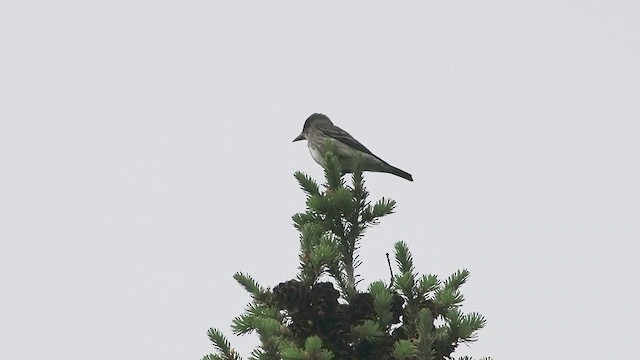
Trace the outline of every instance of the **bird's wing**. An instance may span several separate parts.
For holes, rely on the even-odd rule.
[[[355,139],[348,133],[340,128],[336,126],[332,125],[327,127],[322,128],[321,130],[325,135],[335,139],[349,146],[372,156],[377,157],[369,150],[363,145]]]

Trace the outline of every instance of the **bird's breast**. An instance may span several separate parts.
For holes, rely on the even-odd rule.
[[[324,160],[322,152],[318,148],[314,147],[312,141],[308,141],[308,147],[312,157],[316,162],[322,166],[324,166]]]

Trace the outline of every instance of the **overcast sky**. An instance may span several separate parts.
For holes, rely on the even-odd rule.
[[[335,2],[107,1],[101,3],[76,1],[16,2],[0,5],[0,285],[0,358],[106,359],[195,359],[214,351],[205,333],[210,326],[222,329],[246,359],[257,340],[256,336],[233,337],[229,325],[251,299],[231,277],[236,270],[249,273],[266,287],[293,278],[297,269],[298,236],[290,217],[304,208],[304,196],[291,174],[298,169],[320,179],[323,170],[312,160],[305,143],[292,143],[310,113],[323,112],[384,160],[413,174],[414,183],[384,173],[365,176],[373,198],[390,197],[398,202],[398,211],[367,233],[362,243],[360,272],[365,284],[389,277],[384,256],[398,239],[408,242],[419,271],[445,277],[462,267],[471,271],[463,311],[480,311],[489,320],[477,343],[459,348],[455,355],[492,356],[497,359],[628,358],[637,353],[640,237],[640,4],[636,1],[439,1]]]

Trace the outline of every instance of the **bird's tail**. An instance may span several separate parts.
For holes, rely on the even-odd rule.
[[[387,172],[392,174],[403,178],[409,181],[413,181],[412,175],[400,169],[390,165]]]

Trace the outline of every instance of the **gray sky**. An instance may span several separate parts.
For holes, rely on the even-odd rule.
[[[197,359],[213,350],[204,332],[217,326],[230,335],[230,320],[241,313],[249,297],[232,279],[233,272],[246,271],[267,287],[291,278],[296,273],[298,237],[289,217],[304,208],[304,197],[291,174],[298,169],[318,178],[323,174],[302,143],[291,143],[309,114],[322,111],[383,159],[413,174],[415,183],[381,173],[365,177],[373,197],[390,197],[398,201],[398,211],[369,232],[362,243],[360,272],[366,283],[388,277],[384,255],[396,240],[406,240],[414,254],[418,271],[445,277],[461,267],[471,270],[464,310],[481,312],[489,320],[477,343],[455,354],[512,359],[568,358],[591,359],[626,357],[636,353],[639,296],[640,180],[638,135],[640,128],[640,4],[636,1],[434,1],[395,1],[323,2],[107,1],[101,5],[67,1],[3,4],[0,8],[0,99],[0,216],[0,280],[3,288],[0,303],[0,358],[25,359],[36,353],[65,359]],[[258,340],[252,336],[230,339],[245,357]]]

